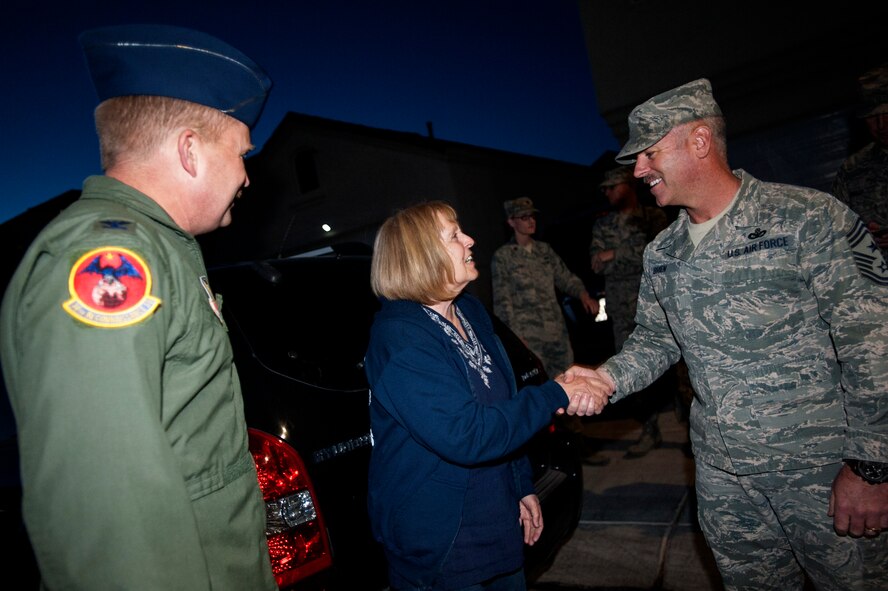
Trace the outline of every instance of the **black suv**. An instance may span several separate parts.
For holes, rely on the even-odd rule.
[[[323,255],[229,265],[210,269],[210,284],[223,300],[222,310],[227,324],[242,385],[251,446],[267,506],[267,532],[272,563],[280,588],[304,591],[379,591],[387,588],[386,562],[378,545],[371,537],[366,502],[370,450],[369,419],[369,392],[362,364],[371,325],[378,304],[369,287],[369,256],[331,253]],[[527,444],[546,525],[541,540],[527,551],[527,575],[533,579],[547,567],[559,546],[573,533],[580,516],[583,495],[579,440],[555,421]],[[14,551],[3,559],[7,576],[19,573],[19,580],[36,581],[37,573],[21,521],[14,424],[4,395],[0,405],[0,425],[4,425],[0,459],[0,535]],[[513,365],[519,386],[544,382],[546,375],[539,361],[504,325],[493,318]]]

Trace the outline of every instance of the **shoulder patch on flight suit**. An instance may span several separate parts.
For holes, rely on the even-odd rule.
[[[862,220],[858,219],[856,223],[846,236],[852,251],[854,260],[862,276],[879,285],[888,286],[888,265],[882,255],[871,234],[866,227]]]
[[[134,228],[134,222],[126,220],[115,220],[107,219],[95,222],[94,227],[97,230],[110,230],[132,232]]]
[[[92,326],[106,328],[115,328],[133,325],[147,318],[162,302],[151,294],[152,278],[150,269],[143,259],[133,251],[119,247],[108,246],[91,250],[79,258],[74,264],[69,274],[68,287],[71,298],[62,304],[63,309],[77,320]]]

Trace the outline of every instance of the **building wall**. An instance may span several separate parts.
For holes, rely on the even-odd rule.
[[[703,76],[711,80],[714,93],[726,117],[731,163],[766,179],[828,189],[841,160],[859,145],[859,123],[852,117],[857,98],[856,77],[865,70],[888,60],[888,42],[884,33],[888,4],[853,0],[838,2],[776,2],[769,0],[626,0],[618,2],[578,1],[600,111],[621,144],[627,137],[627,117],[632,108],[654,95]]]
[[[232,225],[200,237],[209,264],[293,255],[337,243],[357,243],[369,249],[380,224],[396,209],[424,200],[441,199],[452,203],[460,216],[461,225],[475,240],[474,254],[481,276],[468,290],[490,305],[490,263],[494,250],[509,238],[502,207],[503,201],[525,195],[531,197],[541,212],[541,236],[545,233],[546,220],[579,203],[588,203],[596,182],[591,167],[444,141],[408,133],[394,132],[290,113],[257,155],[246,161],[251,184],[233,211]],[[306,191],[300,186],[297,162],[304,163],[307,157],[315,166],[318,188]],[[329,223],[333,230],[328,233],[321,229],[321,223]]]

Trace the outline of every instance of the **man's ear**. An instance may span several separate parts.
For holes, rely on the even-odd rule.
[[[177,146],[180,164],[185,171],[193,178],[197,175],[198,160],[197,155],[196,146],[199,141],[199,137],[197,136],[196,132],[190,129],[185,129],[179,135],[177,139]]]
[[[702,158],[706,157],[712,148],[712,132],[708,125],[700,124],[695,127],[691,134],[691,140],[694,152],[698,158]]]

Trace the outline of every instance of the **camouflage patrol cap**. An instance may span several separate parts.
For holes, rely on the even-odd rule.
[[[655,144],[665,136],[676,126],[708,117],[722,117],[722,112],[712,95],[711,85],[708,79],[701,78],[655,96],[633,109],[628,118],[629,132],[629,139],[615,159],[620,164],[630,164],[636,161],[635,155]]]
[[[624,183],[632,184],[634,181],[633,168],[629,166],[621,166],[616,168],[606,171],[604,175],[604,180],[600,183],[599,187],[602,188],[615,186]]]
[[[888,63],[868,71],[858,79],[862,100],[862,107],[859,117],[868,117],[888,113]]]
[[[538,212],[539,210],[534,207],[532,200],[528,197],[520,197],[513,200],[506,201],[504,204],[504,208],[507,218],[517,217]]]

